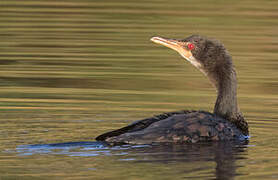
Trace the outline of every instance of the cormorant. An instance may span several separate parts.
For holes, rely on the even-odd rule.
[[[198,35],[193,35],[181,40],[158,37],[152,37],[151,40],[155,43],[163,45],[176,51],[184,58],[208,77],[208,78],[217,91],[217,97],[213,113],[202,111],[198,111],[186,110],[161,114],[153,117],[137,121],[123,128],[102,134],[95,139],[98,141],[104,141],[112,145],[119,144],[141,144],[164,143],[182,143],[189,142],[193,143],[202,141],[239,140],[246,139],[249,133],[248,128],[248,124],[244,119],[243,114],[241,113],[237,103],[237,83],[236,72],[232,62],[232,58],[221,42]]]

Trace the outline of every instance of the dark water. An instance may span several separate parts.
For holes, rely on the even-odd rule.
[[[90,0],[59,0],[37,1],[1,0],[0,5],[0,160],[0,179],[132,179],[136,180],[157,179],[278,179],[278,77],[278,1],[266,0],[252,0],[212,1],[200,0],[190,1],[174,0],[170,1],[162,0],[137,1],[133,0],[106,0],[102,1]],[[148,40],[154,35],[177,38],[184,38],[192,34],[201,34],[221,40],[232,55],[238,73],[239,83],[238,95],[240,107],[250,125],[250,141],[246,144],[220,143],[177,146],[132,146],[110,147],[94,142],[94,137],[103,132],[121,127],[135,120],[144,118],[158,113],[184,109],[199,109],[211,111],[215,100],[215,91],[203,75],[173,51],[152,43]]]
[[[81,170],[82,171],[99,171],[105,174],[98,176],[85,175],[85,177],[96,179],[116,179],[120,178],[131,179],[141,177],[138,179],[153,179],[159,177],[159,179],[194,179],[199,178],[203,179],[214,178],[223,179],[232,178],[238,175],[237,169],[241,167],[236,163],[245,159],[244,155],[245,151],[248,147],[247,143],[237,143],[223,142],[195,144],[177,145],[128,145],[109,147],[107,145],[96,142],[73,142],[71,143],[46,144],[30,145],[26,145],[18,146],[17,151],[19,156],[33,156],[37,155],[60,156],[67,156],[69,161],[76,163],[72,158],[76,157],[84,159],[77,163],[83,164],[84,160],[88,160],[90,159],[97,165]],[[107,174],[102,170],[109,168],[109,164],[104,167],[98,167],[101,162],[105,160],[108,156],[118,163],[112,165],[112,167]],[[115,173],[120,173],[124,173],[116,176]],[[216,168],[211,168],[212,165]]]

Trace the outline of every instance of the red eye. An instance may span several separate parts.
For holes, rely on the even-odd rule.
[[[193,50],[195,48],[194,44],[190,43],[189,44],[188,42],[187,47],[189,50]]]

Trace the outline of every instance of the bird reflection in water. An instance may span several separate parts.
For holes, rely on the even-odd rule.
[[[110,146],[107,144],[100,142],[74,142],[51,144],[22,145],[17,147],[17,153],[21,156],[27,156],[41,154],[57,155],[58,154],[70,156],[84,157],[101,156],[113,156],[113,160],[126,161],[131,161],[135,163],[155,163],[153,164],[161,163],[182,162],[182,166],[185,167],[182,173],[184,173],[186,178],[191,178],[187,175],[190,173],[195,172],[194,178],[200,169],[200,167],[204,167],[200,170],[210,169],[215,172],[215,179],[233,179],[234,176],[238,176],[237,170],[240,166],[238,165],[237,160],[244,159],[246,156],[246,150],[248,147],[248,141],[242,141],[238,142],[230,141],[220,141],[218,142],[211,142],[180,144],[168,144],[146,145],[132,145]],[[210,166],[211,162],[215,162],[216,166],[214,167]]]

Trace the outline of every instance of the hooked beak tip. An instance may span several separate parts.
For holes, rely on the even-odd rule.
[[[157,37],[153,37],[149,40],[155,42],[159,40],[161,38]]]

